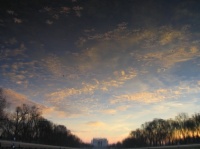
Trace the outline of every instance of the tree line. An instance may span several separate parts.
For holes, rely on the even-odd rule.
[[[32,143],[44,144],[60,146],[74,147],[78,147],[86,145],[75,135],[70,132],[64,125],[57,125],[41,116],[41,112],[39,108],[35,106],[31,106],[24,104],[20,106],[16,107],[15,111],[13,112],[5,112],[7,104],[6,98],[3,94],[3,90],[4,89],[0,88],[0,139],[13,140]]]
[[[129,136],[122,141],[115,144],[110,145],[116,147],[132,148],[135,147],[160,146],[165,145],[190,144],[193,143],[199,143],[200,141],[200,113],[196,113],[191,116],[191,117],[186,113],[180,113],[173,119],[168,119],[166,120],[158,118],[154,119],[150,122],[146,122],[140,126],[142,127],[130,132]]]

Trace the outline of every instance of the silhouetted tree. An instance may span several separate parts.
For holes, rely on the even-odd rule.
[[[179,133],[179,137],[181,137],[178,139],[183,138],[184,143],[186,140],[186,135],[187,137],[186,130],[186,122],[188,119],[189,118],[187,113],[181,113],[179,114],[175,117],[175,118],[178,124],[177,127],[178,125],[178,132],[176,133]]]
[[[176,129],[176,125],[177,123],[172,119],[168,119],[166,122],[166,128],[165,128],[167,132],[166,137],[166,144],[168,144],[169,145],[174,143],[174,133]]]
[[[155,119],[149,122],[144,122],[146,123],[142,124],[140,129],[138,129],[131,131],[130,136],[126,138],[122,141],[122,146],[125,147],[129,148],[134,147],[151,146],[170,145],[181,143],[181,144],[190,143],[194,143],[200,141],[200,114],[198,113],[195,114],[191,117],[188,116],[187,113],[180,113],[173,119],[164,120],[162,119]]]
[[[13,134],[16,139],[23,141],[31,141],[31,140],[33,136],[30,136],[34,134],[33,132],[35,125],[34,126],[35,116],[39,116],[39,113],[37,111],[35,106],[32,106],[32,107],[25,104],[24,104],[21,106],[17,107],[13,115],[12,119],[14,127],[14,134]]]
[[[1,126],[2,133],[1,134],[1,138],[6,139],[12,139],[13,135],[13,124],[11,120],[7,117],[5,117],[3,123],[2,128]]]
[[[185,128],[187,140],[187,144],[188,143],[194,142],[195,134],[194,135],[195,131],[195,123],[193,119],[191,118],[190,118],[186,121],[185,122]]]
[[[39,120],[38,127],[38,136],[39,140],[38,138],[39,143],[52,144],[52,145],[54,144],[53,137],[54,139],[53,132],[53,123],[46,119],[42,118]]]
[[[5,117],[5,113],[4,110],[6,107],[6,98],[3,94],[3,90],[4,89],[0,88],[0,120],[1,120]]]
[[[144,147],[146,143],[146,137],[144,131],[145,130],[140,129],[136,129],[136,130],[131,132],[130,134],[130,138],[126,138],[130,141],[132,139],[133,140],[136,147],[140,147],[142,143]],[[124,141],[126,141],[125,139]]]
[[[41,116],[41,112],[38,107],[34,106],[30,106],[25,104],[23,104],[20,106],[16,107],[15,111],[14,112],[5,114],[4,110],[6,107],[6,99],[4,95],[3,94],[3,90],[4,89],[0,88],[0,137],[5,139],[12,140],[13,140],[14,137],[17,141],[29,142],[40,143],[45,144],[62,146],[75,147],[79,147],[84,146],[84,144],[81,140],[80,138],[73,134],[63,125],[57,125],[46,119]]]
[[[137,144],[138,140],[137,139],[132,137],[129,137],[127,138],[122,141],[123,147],[128,148],[134,147],[138,147],[138,142]]]
[[[3,89],[1,87],[0,90],[0,136],[1,138],[4,132],[5,127],[7,119],[7,117],[4,110],[5,110],[7,104],[6,99],[6,98],[3,93]]]
[[[192,117],[193,120],[195,125],[194,127],[195,127],[196,136],[200,136],[200,113],[195,113]]]
[[[54,132],[55,140],[57,145],[62,144],[63,145],[67,145],[68,141],[67,138],[70,134],[70,131],[66,130],[68,129],[63,125],[55,125],[54,128]]]

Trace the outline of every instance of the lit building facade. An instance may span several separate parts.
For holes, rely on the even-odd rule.
[[[92,139],[91,143],[93,146],[94,147],[102,148],[101,147],[103,148],[108,146],[108,140],[105,138],[93,138],[93,141]]]

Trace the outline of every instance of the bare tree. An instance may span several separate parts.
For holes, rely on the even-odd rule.
[[[37,131],[36,131],[39,119],[41,117],[41,113],[37,107],[35,106],[30,106],[25,104],[21,105],[23,106],[17,107],[12,119],[14,127],[14,131],[13,133],[16,138],[20,140],[31,142],[36,136]]]
[[[5,115],[4,110],[6,106],[6,99],[4,95],[3,94],[3,90],[4,89],[0,88],[0,117],[1,119],[5,116],[4,113]]]
[[[177,125],[176,121],[173,120],[173,119],[170,119],[166,120],[166,123],[167,127],[165,128],[167,132],[166,139],[166,143],[169,144],[173,144],[174,142],[173,143],[174,139],[174,134],[176,130],[176,125]]]
[[[189,118],[189,117],[187,113],[182,113],[178,114],[175,118],[178,124],[178,132],[180,133],[179,136],[183,138],[184,142],[186,141],[186,137],[187,135],[185,129],[186,131],[186,122]]]
[[[200,113],[196,113],[192,116],[192,120],[193,119],[195,124],[195,128],[196,136],[200,136]]]
[[[6,99],[4,95],[3,94],[3,90],[4,89],[0,88],[0,138],[3,134],[4,132],[4,127],[6,120],[6,118],[5,111],[4,111],[6,107]]]

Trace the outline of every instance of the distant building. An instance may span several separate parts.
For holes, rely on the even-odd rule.
[[[93,138],[93,141],[92,139],[91,144],[95,147],[102,148],[100,147],[104,148],[102,147],[107,147],[108,145],[108,140],[105,138]]]

